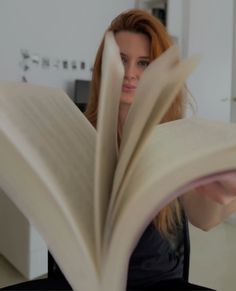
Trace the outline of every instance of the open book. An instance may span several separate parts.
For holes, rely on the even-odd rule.
[[[102,76],[97,132],[91,125],[66,94],[60,90],[21,83],[1,82],[0,88],[0,186],[4,191],[38,229],[44,238],[51,252],[74,290],[89,291],[125,291],[128,264],[130,255],[143,231],[162,207],[179,195],[191,189],[194,185],[204,183],[207,177],[236,169],[236,125],[193,118],[158,124],[196,64],[196,58],[178,62],[178,51],[174,46],[152,63],[144,72],[138,86],[134,102],[129,112],[125,126],[121,146],[117,148],[117,118],[123,74],[123,68],[113,35],[109,32],[106,37],[102,68]]]

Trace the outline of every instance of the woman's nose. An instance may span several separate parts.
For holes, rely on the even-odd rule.
[[[135,65],[136,64],[131,63],[127,63],[129,64],[126,64],[125,69],[125,77],[128,78],[138,78],[138,71]]]

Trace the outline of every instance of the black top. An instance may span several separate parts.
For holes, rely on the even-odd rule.
[[[157,283],[178,278],[188,280],[184,274],[185,265],[188,272],[188,257],[185,261],[185,257],[188,252],[184,251],[185,244],[183,238],[187,239],[187,244],[189,244],[188,232],[188,225],[187,220],[184,220],[182,226],[176,235],[178,243],[173,247],[169,241],[161,235],[152,222],[145,230],[131,256],[129,264],[127,283],[127,288],[131,290],[143,289],[144,290],[156,285]],[[63,278],[64,277],[50,253],[49,254],[49,268],[48,273],[49,277]]]
[[[184,257],[183,246],[183,242],[182,238],[179,245],[174,248],[170,242],[160,234],[153,224],[150,224],[147,228],[143,234],[136,247],[130,259],[128,275],[127,287],[134,290],[137,286],[143,288],[154,285],[159,282],[164,280],[168,280],[176,278],[183,278],[183,265]],[[182,234],[185,228],[181,228],[180,231]]]
[[[173,248],[169,242],[161,236],[152,223],[149,225],[143,234],[131,257],[130,261],[128,277],[128,290],[131,291],[137,290],[142,291],[146,290],[150,291],[165,290],[171,291],[176,290],[199,290],[206,290],[217,291],[189,283],[185,274],[185,265],[188,271],[188,256],[189,250],[188,245],[189,241],[187,220],[184,221],[182,230],[179,229],[177,236],[178,238],[180,233],[184,239],[184,245],[186,249],[184,252],[184,261],[187,253],[187,265],[185,261],[183,269],[183,256],[182,247]],[[57,265],[50,253],[49,254],[49,267],[48,278],[26,282],[17,285],[6,287],[0,290],[72,290],[72,289]],[[180,240],[180,246],[183,246],[183,240]]]

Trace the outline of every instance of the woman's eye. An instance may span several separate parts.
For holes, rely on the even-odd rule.
[[[140,60],[138,63],[139,66],[143,68],[145,68],[151,63],[147,60]]]
[[[122,63],[125,65],[127,63],[127,59],[126,58],[121,56]]]

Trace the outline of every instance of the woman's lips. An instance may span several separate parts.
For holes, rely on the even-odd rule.
[[[136,90],[136,86],[134,85],[127,84],[123,84],[122,89],[122,91],[127,93],[132,92],[134,92]]]

